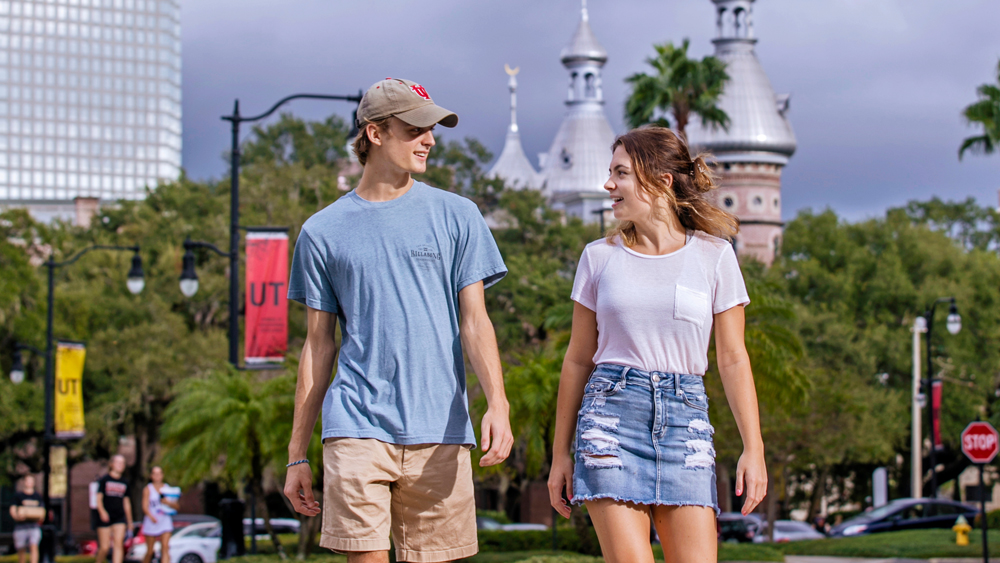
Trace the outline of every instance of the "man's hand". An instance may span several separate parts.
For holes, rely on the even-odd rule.
[[[480,467],[486,467],[501,463],[509,456],[513,443],[513,438],[510,426],[508,410],[490,407],[482,418],[482,451],[488,452],[479,460]]]
[[[321,513],[319,502],[315,500],[313,493],[311,468],[306,462],[288,468],[284,489],[284,493],[291,503],[294,510],[299,513],[309,516],[315,516]]]
[[[108,514],[105,510],[101,509],[100,511],[99,509],[99,515],[102,522],[106,523],[110,522],[110,518]]]

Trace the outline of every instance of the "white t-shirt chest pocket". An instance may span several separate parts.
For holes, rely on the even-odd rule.
[[[701,328],[706,320],[709,310],[709,298],[708,294],[691,289],[678,284],[676,285],[674,301],[674,319],[691,322]]]

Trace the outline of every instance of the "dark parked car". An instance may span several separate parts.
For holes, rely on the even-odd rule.
[[[919,499],[905,498],[894,500],[886,505],[854,517],[832,528],[829,535],[833,537],[837,537],[893,531],[934,528],[951,528],[958,516],[963,515],[971,523],[978,513],[976,508],[954,501],[939,499]]]
[[[719,541],[731,543],[740,543],[753,542],[756,535],[761,528],[761,523],[760,519],[753,515],[749,515],[745,516],[738,512],[725,512],[720,514],[717,520]]]

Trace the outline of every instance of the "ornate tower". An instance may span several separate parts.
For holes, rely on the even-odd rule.
[[[736,250],[740,256],[752,256],[770,265],[780,244],[783,224],[781,220],[781,171],[796,150],[796,139],[786,115],[789,107],[789,95],[776,95],[754,51],[753,0],[712,0],[716,7],[718,35],[714,40],[715,56],[726,63],[730,79],[720,99],[720,106],[730,117],[730,128],[713,130],[702,128],[696,119],[687,133],[694,148],[711,151],[716,157],[722,184],[716,196],[721,207],[737,215],[741,221],[741,231],[736,240]]]
[[[527,158],[521,145],[516,115],[516,93],[518,68],[512,69],[506,64],[505,69],[509,77],[511,120],[502,152],[496,162],[488,173],[488,177],[498,177],[503,179],[509,187],[516,189],[540,189],[542,182],[538,174]]]
[[[610,147],[614,140],[614,134],[605,115],[601,73],[608,55],[591,31],[585,0],[583,0],[580,22],[568,46],[562,50],[561,61],[569,73],[569,85],[566,103],[567,113],[542,164],[543,192],[550,198],[554,207],[588,222],[596,220],[594,212],[609,206],[610,202],[603,186],[608,176],[608,165],[611,159]]]

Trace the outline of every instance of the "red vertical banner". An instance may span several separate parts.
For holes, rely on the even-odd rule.
[[[940,450],[944,448],[941,440],[940,423],[940,413],[942,393],[942,381],[936,380],[932,382],[931,404],[932,412],[932,420],[933,426],[932,430],[934,438],[935,449]]]
[[[246,237],[246,248],[245,353],[246,365],[257,365],[283,362],[287,349],[287,287],[289,266],[288,261],[288,234],[286,230],[258,230],[248,229]]]

